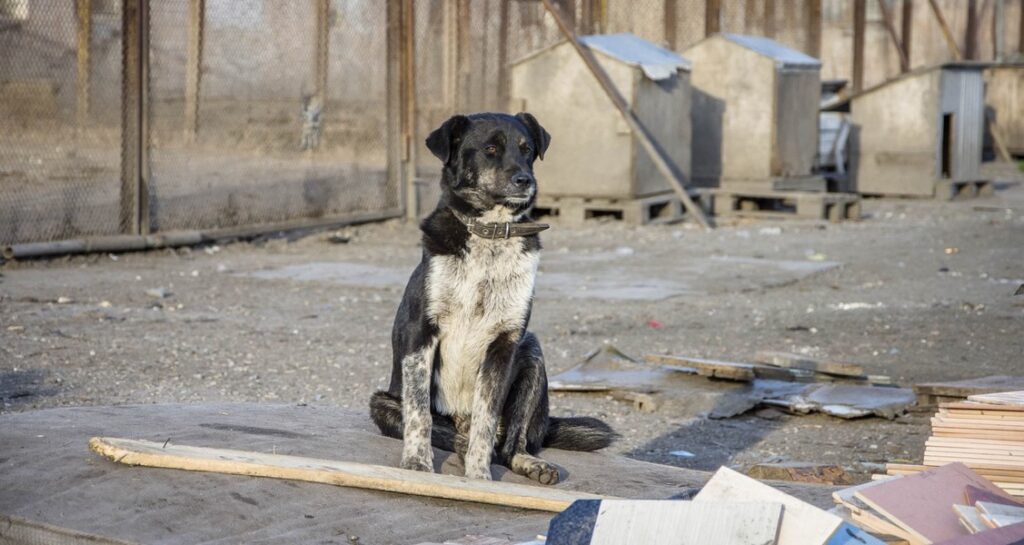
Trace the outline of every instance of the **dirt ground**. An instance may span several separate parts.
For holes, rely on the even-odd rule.
[[[1003,183],[995,197],[955,202],[912,200],[867,200],[863,221],[834,224],[814,222],[739,222],[707,233],[687,224],[643,227],[600,221],[578,229],[557,225],[542,236],[545,248],[531,326],[543,343],[550,375],[569,369],[595,348],[610,344],[637,358],[647,353],[679,354],[746,362],[759,350],[782,350],[860,363],[909,387],[916,382],[1024,373],[1024,297],[1011,296],[1024,279],[1024,186]],[[0,276],[0,413],[55,406],[174,402],[261,401],[363,408],[373,390],[385,386],[390,370],[390,326],[405,280],[420,256],[415,225],[391,222],[345,228],[348,243],[331,242],[325,232],[200,247],[117,255],[93,255],[3,264]],[[839,463],[862,478],[888,460],[919,461],[928,432],[928,413],[918,411],[892,421],[873,418],[849,421],[823,416],[794,416],[771,412],[718,420],[704,418],[698,405],[667,406],[650,414],[602,394],[554,394],[553,415],[590,414],[607,419],[624,437],[612,449],[633,458],[698,469],[780,460]],[[693,458],[670,454],[689,450]]]

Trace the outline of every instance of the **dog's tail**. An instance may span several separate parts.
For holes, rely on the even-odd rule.
[[[606,423],[596,418],[590,417],[571,417],[565,418],[549,417],[548,428],[544,441],[544,447],[576,451],[593,451],[608,447],[620,436]]]

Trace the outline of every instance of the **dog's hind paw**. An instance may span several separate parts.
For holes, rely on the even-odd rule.
[[[431,460],[423,456],[407,456],[403,455],[400,466],[403,469],[426,472],[433,472],[433,464]]]

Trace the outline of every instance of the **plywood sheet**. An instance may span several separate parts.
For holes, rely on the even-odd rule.
[[[728,468],[722,466],[694,499],[695,502],[760,501],[782,503],[785,507],[778,541],[779,545],[825,544],[843,522],[841,518],[775,489],[770,486]]]
[[[962,502],[962,494],[965,487],[971,485],[998,493],[997,487],[961,463],[952,463],[941,467],[889,481],[857,492],[856,497],[881,513],[925,543],[935,542],[966,535],[967,531],[959,522],[951,506]]]
[[[710,543],[722,545],[762,545],[774,543],[777,537],[783,508],[782,504],[766,502],[733,502],[721,503],[711,502],[603,500],[594,527],[590,545],[618,545],[627,544],[664,545],[700,545]]]

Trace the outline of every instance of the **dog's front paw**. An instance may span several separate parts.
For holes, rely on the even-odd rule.
[[[465,476],[468,478],[486,480],[492,480],[492,477],[489,465],[485,465],[478,467],[473,467],[467,464],[465,472]]]
[[[433,472],[433,462],[431,456],[417,455],[409,455],[403,454],[400,466],[403,469],[427,472]]]

